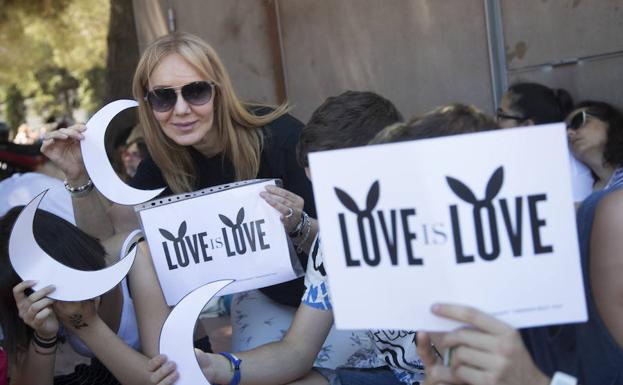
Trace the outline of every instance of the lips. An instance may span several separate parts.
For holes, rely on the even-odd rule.
[[[175,130],[181,131],[183,132],[192,130],[192,129],[197,122],[198,121],[193,121],[189,122],[184,122],[172,123],[172,125],[177,129]]]

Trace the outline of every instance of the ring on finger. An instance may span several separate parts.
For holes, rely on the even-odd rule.
[[[292,208],[288,207],[288,212],[285,216],[285,218],[290,218],[293,214],[294,213]]]

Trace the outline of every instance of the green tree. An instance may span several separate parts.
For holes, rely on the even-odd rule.
[[[25,111],[24,98],[20,91],[17,87],[13,86],[8,88],[6,95],[5,104],[5,114],[7,118],[7,123],[9,127],[12,136],[15,134],[17,127],[25,121]]]
[[[103,91],[91,87],[103,87],[103,82],[94,80],[93,75],[103,68],[106,62],[107,44],[106,39],[108,28],[110,9],[110,1],[94,0],[0,0],[0,88],[6,90],[15,85],[26,97],[33,99],[33,105],[38,112],[45,115],[59,111],[71,111],[77,104],[91,113],[102,104]]]

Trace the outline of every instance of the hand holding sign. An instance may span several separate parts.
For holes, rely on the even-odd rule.
[[[448,333],[442,338],[441,347],[447,349],[452,349],[450,363],[452,378],[448,378],[448,370],[444,368],[430,369],[430,373],[443,373],[443,380],[453,383],[481,384],[492,378],[500,379],[500,383],[508,385],[537,384],[549,384],[550,379],[541,372],[536,366],[525,346],[519,332],[507,324],[479,310],[467,306],[444,304],[435,304],[432,309],[434,314],[466,324],[469,328],[461,328]],[[418,353],[422,350],[418,347]]]

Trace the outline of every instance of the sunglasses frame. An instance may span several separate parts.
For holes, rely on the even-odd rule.
[[[588,118],[601,119],[600,116],[597,115],[593,113],[587,112],[587,110],[582,110],[580,111],[579,111],[575,114],[569,120],[569,124],[566,125],[568,130],[569,129],[574,130],[574,131],[579,129],[585,126],[588,120]],[[580,124],[576,127],[572,124],[576,117],[582,115],[582,119]]]
[[[177,102],[177,98],[181,96],[185,102],[191,105],[196,106],[204,105],[208,103],[213,99],[215,92],[216,84],[212,82],[206,81],[193,81],[180,86],[172,87],[163,87],[150,90],[146,91],[144,97],[145,102],[150,106],[153,111],[160,112],[167,112],[174,108],[174,107]],[[187,98],[184,94],[184,88],[196,84],[205,84],[209,87],[210,91],[210,97],[207,101],[199,103],[195,103],[187,99]],[[165,109],[156,109],[150,100],[149,96],[154,94],[154,97],[159,98],[154,92],[160,90],[173,90],[175,94],[175,99],[169,108]]]

